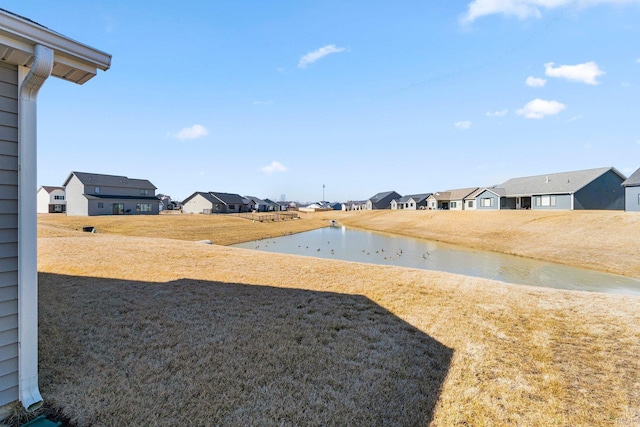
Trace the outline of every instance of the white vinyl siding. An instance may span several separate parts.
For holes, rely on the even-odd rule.
[[[17,69],[0,63],[0,407],[18,399],[18,235],[18,109]]]

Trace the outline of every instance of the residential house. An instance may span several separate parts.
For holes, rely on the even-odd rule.
[[[361,210],[366,210],[367,205],[367,201],[363,201],[350,201],[346,202],[344,208],[342,209],[346,211]]]
[[[632,212],[640,212],[640,167],[627,179],[622,183],[625,193],[625,211]]]
[[[110,175],[80,172],[72,172],[64,183],[67,200],[67,216],[126,215],[151,215],[159,213],[159,201],[155,194],[156,187],[149,181],[145,179],[131,179],[124,176]]]
[[[322,211],[333,210],[333,208],[329,202],[324,201],[320,201],[320,202],[311,203],[311,204],[304,206],[299,207],[298,211],[305,212],[313,212]]]
[[[553,210],[597,210],[601,209],[612,210],[622,210],[625,206],[625,197],[622,185],[626,177],[613,167],[600,168],[517,178],[510,179],[497,187],[504,189],[505,196],[501,198],[500,209],[530,209]]]
[[[249,209],[243,198],[238,194],[233,193],[211,192],[196,192],[183,201],[183,206],[182,208],[184,213],[222,214],[247,212]]]
[[[467,196],[465,198],[463,202],[463,209],[466,210],[476,210],[477,208],[477,204],[476,197],[485,189],[481,188],[479,188]]]
[[[68,38],[31,20],[0,9],[0,99],[2,107],[0,113],[0,192],[2,261],[0,265],[0,365],[0,405],[2,411],[18,400],[28,412],[43,405],[38,384],[38,310],[36,169],[37,137],[37,102],[39,90],[51,75],[72,83],[83,84],[95,76],[98,69],[105,71],[110,68],[111,56]]]
[[[475,196],[475,204],[477,210],[496,210],[501,208],[501,203],[506,197],[506,192],[504,188],[496,187],[485,187],[480,189],[470,196],[470,198]]]
[[[429,196],[428,196],[426,201],[427,203],[427,209],[432,210],[436,210],[441,208],[439,205],[438,201],[438,197],[442,197],[439,191],[435,193],[433,193]],[[448,201],[447,203],[447,209],[448,207]]]
[[[393,210],[398,210],[407,209],[409,210],[426,209],[427,205],[427,198],[433,193],[427,193],[423,194],[406,195],[400,198],[392,200],[390,207]]]
[[[435,193],[430,196],[427,201],[428,207],[431,209],[437,206],[437,209],[448,210],[464,210],[465,206],[465,200],[479,188],[477,186],[472,188],[466,188],[449,190]]]
[[[268,211],[276,211],[274,212],[282,211],[286,210],[286,205],[283,204],[275,201],[273,201],[270,199],[264,199],[268,204],[269,206]]]
[[[271,207],[270,203],[266,201],[253,196],[245,196],[244,199],[246,205],[249,211],[264,212],[269,211]]]
[[[37,196],[37,213],[64,213],[66,209],[65,191],[64,187],[47,186],[43,186],[38,189]]]
[[[385,192],[377,193],[366,201],[366,210],[390,209],[392,200],[401,198],[401,195],[394,191],[389,191]]]
[[[174,204],[173,204],[170,196],[162,194],[160,194],[156,195],[156,197],[159,201],[159,212],[161,212],[165,210],[173,210]]]

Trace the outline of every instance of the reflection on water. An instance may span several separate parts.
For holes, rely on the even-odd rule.
[[[491,252],[473,250],[437,242],[419,240],[345,228],[328,227],[303,233],[234,245],[238,247],[273,252],[301,255],[368,263],[435,270],[491,279],[505,282],[555,288],[640,295],[640,280],[631,278]]]

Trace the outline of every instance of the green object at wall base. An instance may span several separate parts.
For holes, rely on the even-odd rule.
[[[41,415],[36,418],[26,423],[21,425],[20,427],[58,427],[62,425],[62,423],[60,422],[54,422],[47,419],[44,415]]]

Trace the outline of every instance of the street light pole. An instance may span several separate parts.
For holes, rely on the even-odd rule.
[[[323,184],[323,202],[326,200],[324,200],[325,198],[325,184]]]

